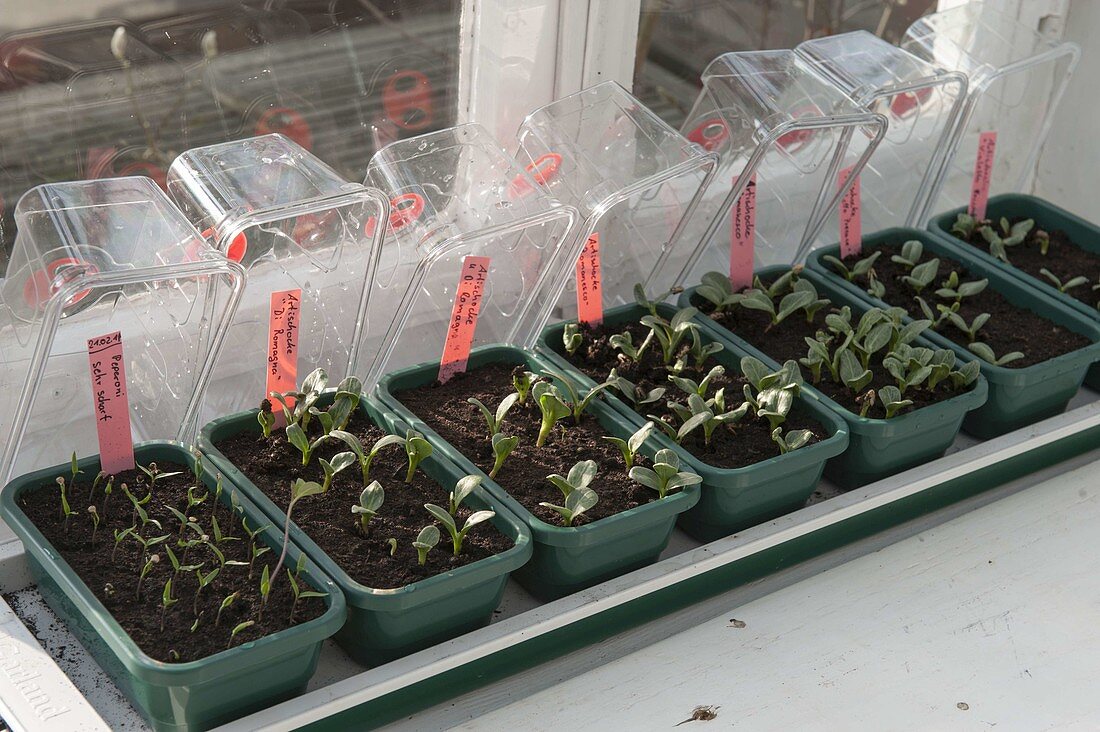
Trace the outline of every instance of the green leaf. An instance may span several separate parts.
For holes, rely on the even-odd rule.
[[[309,452],[310,447],[308,439],[303,429],[296,423],[291,423],[286,428],[286,433],[288,441],[304,455]]]

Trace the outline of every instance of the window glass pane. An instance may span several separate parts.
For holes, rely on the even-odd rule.
[[[19,2],[0,15],[0,247],[0,272],[5,264],[14,234],[11,212],[20,195],[30,187],[52,181],[145,174],[162,184],[169,162],[187,148],[279,131],[322,158],[350,180],[362,181],[370,155],[383,144],[450,126],[455,120],[461,0],[270,0],[254,2],[155,0],[138,3],[115,0],[69,0],[63,3]]]
[[[680,128],[700,89],[700,74],[708,63],[721,54],[733,51],[791,48],[808,39],[856,30],[866,30],[896,43],[915,19],[936,9],[936,0],[643,0],[635,68],[634,93],[673,126]]]

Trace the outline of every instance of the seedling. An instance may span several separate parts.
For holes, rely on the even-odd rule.
[[[551,384],[545,381],[538,381],[533,388],[533,393],[535,401],[539,408],[541,415],[540,431],[536,441],[536,447],[542,447],[557,422],[569,416],[573,412],[562,400],[556,388]]]
[[[95,505],[91,505],[87,507],[87,511],[90,515],[93,526],[93,531],[91,535],[90,542],[94,547],[96,535],[100,521],[98,511]]]
[[[220,567],[215,567],[208,573],[204,575],[199,569],[194,570],[197,581],[197,588],[195,592],[193,603],[193,613],[197,619],[199,614],[198,609],[198,604],[202,590],[206,587],[212,584],[220,572]]]
[[[144,580],[151,572],[155,566],[159,563],[159,555],[155,554],[152,554],[145,563],[139,573],[139,579],[136,588],[135,598],[140,600],[141,594],[141,587]]]
[[[209,495],[208,493],[204,493],[202,497],[198,497],[195,486],[193,486],[188,488],[187,493],[187,507],[189,514],[192,509],[198,506],[206,500]]]
[[[963,239],[970,239],[981,223],[981,220],[967,213],[959,213],[955,222],[952,226],[951,233]]]
[[[262,433],[264,438],[270,438],[273,429],[276,423],[276,419],[272,409],[272,404],[270,400],[265,398],[261,402],[260,408],[257,414],[257,421],[261,427]]]
[[[512,378],[513,385],[518,395],[518,404],[525,404],[529,393],[532,386],[537,379],[536,374],[526,370],[521,365],[513,371]]]
[[[830,255],[825,255],[822,259],[827,262],[840,274],[849,282],[853,282],[860,277],[865,276],[870,272],[881,253],[879,250],[872,254],[857,261],[850,270],[838,257]]]
[[[441,536],[437,527],[433,524],[422,528],[417,537],[413,543],[413,547],[418,551],[418,562],[420,566],[425,566],[429,551],[439,543]]]
[[[219,606],[215,621],[214,627],[217,628],[220,623],[220,619],[224,611],[232,605],[240,596],[240,591],[235,591],[223,599]]]
[[[615,385],[610,379],[593,387],[582,394],[575,383],[568,377],[561,373],[554,371],[550,371],[550,375],[555,379],[568,394],[568,399],[563,399],[560,392],[558,398],[567,404],[576,424],[580,424],[582,416],[595,397],[605,390]]]
[[[299,450],[302,456],[301,466],[308,466],[311,460],[314,451],[328,439],[329,435],[323,434],[311,442],[307,436],[305,431],[298,423],[292,423],[287,425],[286,430],[286,435],[289,443]]]
[[[777,307],[771,297],[764,291],[754,289],[746,292],[740,302],[740,306],[744,308],[766,312],[772,318],[768,329],[782,323],[786,318],[802,309],[813,305],[815,300],[814,293],[804,290],[793,291],[783,296]],[[813,320],[811,315],[807,320]]]
[[[935,292],[937,297],[960,303],[964,298],[974,296],[985,290],[989,281],[985,279],[967,282],[960,282],[960,278],[957,272],[952,271],[948,277]]]
[[[375,442],[370,451],[366,451],[359,440],[355,435],[342,430],[333,430],[330,436],[344,442],[352,451],[359,462],[364,487],[370,483],[369,474],[371,465],[376,456],[386,447],[393,445],[405,445],[405,438],[395,435],[386,435]]]
[[[489,478],[495,478],[503,466],[505,461],[518,444],[519,438],[515,436],[507,436],[499,433],[492,436],[492,446],[494,457],[494,463],[493,467],[489,473]]]
[[[242,526],[249,537],[250,555],[248,578],[252,580],[255,560],[260,556],[271,549],[268,547],[259,545],[256,540],[257,535],[269,527],[265,525],[255,530],[250,530],[247,523],[247,520],[242,517]]]
[[[261,603],[258,611],[257,618],[262,621],[263,612],[266,607],[272,588],[272,576],[269,565],[265,565],[262,572],[260,580],[259,589],[261,597]]]
[[[386,540],[390,547],[390,556],[394,557],[398,548],[398,542],[396,538],[392,537]]]
[[[567,478],[557,474],[548,475],[547,479],[561,491],[566,499],[573,491],[586,489],[594,479],[598,471],[597,463],[593,460],[584,460],[577,463],[570,469]]]
[[[839,375],[842,382],[850,389],[855,392],[860,392],[870,383],[873,377],[872,372],[863,366],[852,352],[844,349],[840,354]]]
[[[563,345],[568,355],[573,356],[583,343],[583,336],[578,323],[569,323],[565,325],[563,332]]]
[[[1030,219],[1020,221],[1015,224],[1010,224],[1007,218],[1001,217],[1000,222],[1000,231],[989,225],[982,225],[978,231],[988,244],[990,254],[1008,264],[1008,249],[1024,242],[1028,233],[1034,227],[1034,221]]]
[[[939,271],[940,261],[937,257],[912,267],[909,274],[902,277],[902,281],[919,294],[934,281]]]
[[[649,311],[650,315],[656,315],[658,305],[671,295],[681,293],[683,288],[674,287],[656,297],[652,300],[649,300],[646,295],[642,284],[636,283],[633,289],[634,298],[637,304]]]
[[[137,464],[137,468],[149,479],[150,490],[155,487],[155,483],[159,480],[163,480],[181,474],[179,471],[167,473],[160,472],[155,462],[150,462],[147,467]]]
[[[203,563],[190,565],[182,564],[171,548],[166,546],[165,550],[168,556],[173,569],[172,579],[176,579],[180,572],[188,573],[198,571],[203,565]]]
[[[328,383],[328,377],[324,369],[316,369],[307,376],[301,385],[301,391],[284,393],[272,392],[270,397],[278,401],[283,408],[288,427],[292,425],[299,425],[304,431],[308,426],[311,415],[310,409],[317,403]]]
[[[503,422],[509,411],[519,400],[519,393],[512,393],[505,397],[493,412],[478,399],[473,397],[468,398],[467,402],[476,406],[481,412],[488,427],[489,433],[491,438],[500,432]]]
[[[481,477],[474,475],[466,475],[458,480],[454,489],[449,493],[448,510],[450,515],[455,516],[462,504],[477,488],[481,483]]]
[[[96,476],[93,481],[89,492],[88,501],[87,501],[90,505],[93,501],[96,488],[100,485],[107,476],[106,471],[100,471]]]
[[[670,375],[669,380],[679,389],[689,395],[695,394],[701,397],[705,397],[711,383],[725,374],[725,368],[721,365],[716,365],[698,382],[688,378]]]
[[[968,343],[968,349],[977,355],[982,359],[996,366],[1004,366],[1012,362],[1025,357],[1023,353],[1017,351],[1011,352],[1000,357],[996,356],[993,350],[988,344],[981,342]]]
[[[692,331],[692,344],[689,353],[694,366],[697,370],[701,370],[709,359],[716,354],[725,349],[721,343],[715,342],[704,343],[700,331],[696,329]]]
[[[333,429],[344,430],[349,422],[352,415],[359,405],[362,389],[362,382],[354,376],[348,376],[338,384],[336,394],[327,412],[322,413],[317,417],[322,423],[325,434],[330,433]]]
[[[408,430],[406,434],[405,443],[405,448],[408,459],[408,469],[405,480],[405,484],[410,484],[413,479],[415,471],[421,462],[429,457],[433,452],[433,447],[420,433],[413,430]]]
[[[327,596],[327,593],[319,592],[307,589],[303,590],[296,577],[288,568],[287,572],[292,591],[294,595],[294,599],[290,613],[290,620],[293,621],[297,606],[300,600],[310,598],[322,598]]]
[[[114,547],[112,550],[110,561],[114,563],[119,546],[126,538],[134,533],[136,527],[131,527],[120,530],[117,529],[113,531],[115,542]]]
[[[346,451],[334,455],[331,462],[323,458],[319,458],[319,463],[322,467],[323,475],[322,491],[323,493],[328,491],[336,474],[351,466],[357,462],[357,456],[352,452]]]
[[[676,312],[670,320],[666,320],[655,314],[647,315],[640,319],[642,324],[650,328],[661,349],[663,362],[666,365],[671,364],[678,352],[683,339],[692,331],[700,327],[691,320],[699,312],[693,307],[687,307]]]
[[[172,597],[172,578],[169,578],[166,582],[163,589],[161,603],[162,607],[160,621],[160,630],[163,634],[165,627],[165,622],[167,610],[179,600]]]
[[[631,435],[628,439],[624,440],[620,438],[606,436],[602,438],[618,447],[623,457],[626,469],[629,471],[633,466],[638,452],[648,437],[654,432],[656,425],[653,421],[649,421]]]
[[[909,240],[902,244],[900,255],[891,255],[891,261],[912,270],[919,264],[923,255],[923,245],[921,241],[917,240]]]
[[[616,369],[612,369],[607,380],[612,386],[636,408],[649,404],[658,402],[666,392],[665,387],[657,387],[647,392],[624,377],[618,374]]]
[[[878,397],[884,408],[887,419],[894,417],[900,410],[913,404],[912,400],[904,399],[902,395],[902,390],[897,387],[891,385],[887,385],[878,390]]]
[[[714,307],[713,313],[722,313],[739,304],[743,297],[741,293],[735,292],[728,276],[720,272],[712,271],[704,274],[701,278],[701,284],[694,290],[698,296],[711,303]]]
[[[628,331],[610,336],[608,342],[611,347],[622,352],[619,358],[625,357],[631,361],[635,362],[639,362],[647,348],[650,346],[654,338],[654,331],[650,329],[640,345],[636,346],[634,345],[632,332]]]
[[[689,471],[679,471],[680,463],[679,458],[672,450],[662,449],[656,453],[652,469],[640,466],[636,466],[630,469],[629,476],[637,482],[657,492],[659,499],[663,499],[670,492],[703,482],[701,476]]]
[[[781,427],[776,427],[771,434],[772,439],[778,447],[781,455],[789,453],[802,447],[809,443],[813,435],[810,430],[795,430],[784,435]]]
[[[63,530],[67,532],[70,518],[73,513],[67,499],[65,478],[58,476],[56,480],[60,490],[60,503],[61,515],[64,519]]]
[[[547,502],[540,502],[539,505],[555,512],[561,516],[565,527],[572,526],[575,520],[598,503],[598,496],[592,489],[585,489],[574,491],[565,499],[564,505],[558,505]]]
[[[229,641],[227,645],[227,650],[232,647],[235,637],[245,630],[255,625],[255,621],[249,620],[241,623],[234,627],[230,635]]]
[[[79,469],[76,451],[71,454],[70,466],[71,476],[70,481],[75,484],[76,479],[78,475],[83,473],[83,471]]]
[[[956,328],[966,334],[969,342],[973,343],[979,330],[986,324],[991,317],[989,313],[981,313],[975,316],[973,320],[968,324],[964,318],[956,312],[952,310],[947,310],[944,314],[947,320]]]
[[[374,481],[363,490],[360,495],[358,504],[351,507],[352,515],[359,515],[359,527],[362,534],[367,535],[369,531],[369,521],[376,516],[384,502],[385,496],[383,487],[378,481]]]
[[[322,486],[316,482],[308,481],[298,478],[293,483],[291,489],[291,498],[287,505],[282,548],[280,555],[271,576],[276,577],[284,562],[289,545],[289,533],[293,508],[299,501],[307,497],[324,493]],[[265,564],[264,572],[266,576],[268,568]]]
[[[1088,278],[1081,276],[1075,276],[1063,283],[1059,278],[1046,268],[1041,268],[1040,273],[1060,292],[1067,293],[1072,289],[1082,286],[1088,283]]]
[[[103,520],[107,520],[108,514],[107,507],[108,509],[108,502],[113,491],[113,486],[114,476],[109,476],[106,484],[104,488],[103,515]]]
[[[455,518],[445,509],[437,505],[429,503],[425,505],[425,509],[441,522],[452,538],[454,557],[459,555],[463,541],[470,530],[475,526],[491,519],[496,515],[494,511],[482,510],[471,513],[466,519],[462,528],[458,528]]]

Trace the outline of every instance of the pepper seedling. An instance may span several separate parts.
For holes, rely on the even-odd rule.
[[[249,620],[239,624],[232,629],[227,647],[227,650],[232,647],[235,638],[243,631],[255,625],[255,621]]]
[[[376,456],[386,447],[393,445],[405,446],[405,438],[395,435],[386,435],[375,442],[369,452],[365,450],[359,439],[354,434],[341,430],[333,430],[330,436],[343,442],[349,447],[359,462],[364,487],[370,483],[369,474],[371,465]]]
[[[384,502],[385,494],[382,485],[377,481],[372,481],[368,486],[364,488],[360,495],[358,504],[351,506],[352,515],[359,515],[359,527],[362,534],[367,535],[369,531],[369,522],[377,514]]]
[[[656,430],[656,425],[653,421],[649,421],[636,431],[626,440],[616,437],[612,437],[606,436],[601,438],[617,446],[623,457],[626,469],[629,471],[633,466],[638,452],[648,437]]]
[[[968,349],[977,355],[982,359],[996,366],[1004,366],[1012,362],[1023,358],[1024,354],[1017,351],[1011,352],[998,358],[992,348],[987,344],[983,342],[974,342],[967,345]]]
[[[282,549],[272,576],[278,577],[278,572],[284,562],[289,545],[289,532],[292,519],[292,512],[295,505],[301,500],[307,497],[324,493],[322,486],[316,482],[308,481],[299,478],[294,481],[291,487],[291,496],[287,506],[285,519]],[[268,569],[265,564],[264,571],[266,575]]]
[[[107,473],[101,470],[94,478],[90,489],[87,502],[90,504],[93,503],[95,491],[102,481],[107,477]],[[73,454],[75,458],[75,452]]]
[[[539,506],[552,510],[562,517],[564,526],[568,527],[572,526],[575,520],[598,503],[598,496],[593,490],[587,488],[571,492],[565,499],[564,505],[558,505],[548,502],[540,502]]]
[[[1072,289],[1082,286],[1088,283],[1088,278],[1081,276],[1075,276],[1063,283],[1056,275],[1046,268],[1041,268],[1040,272],[1060,293],[1067,293]]]
[[[583,343],[583,334],[578,323],[567,323],[564,328],[562,337],[563,341],[563,345],[568,355],[573,356]]]
[[[439,543],[441,536],[437,527],[433,524],[421,529],[412,545],[418,551],[418,562],[420,566],[425,566],[429,551]]]
[[[120,530],[117,529],[113,531],[115,543],[111,554],[110,561],[114,564],[117,553],[119,547],[124,540],[135,532],[136,526],[132,526],[128,528]]]
[[[327,596],[327,593],[310,590],[303,590],[299,584],[297,577],[287,569],[288,578],[290,583],[294,598],[290,612],[290,620],[292,623],[296,610],[297,606],[302,599],[315,598],[323,598]]]
[[[260,580],[259,587],[261,597],[261,601],[257,615],[257,619],[262,621],[263,612],[266,607],[272,588],[272,576],[269,565],[264,565]]]
[[[56,480],[60,490],[60,503],[61,515],[63,519],[63,530],[67,532],[70,519],[73,512],[67,499],[65,478],[58,476]]]
[[[497,407],[495,412],[491,410],[478,399],[474,397],[467,398],[467,402],[477,407],[482,414],[487,425],[489,432],[491,438],[500,432],[503,422],[511,408],[519,401],[519,393],[511,393],[505,397]]]
[[[160,619],[160,630],[163,634],[165,627],[165,622],[167,610],[179,600],[172,597],[172,578],[169,578],[166,582],[163,589],[161,603],[162,607]]]
[[[144,579],[150,574],[153,569],[159,562],[159,555],[153,553],[145,562],[139,573],[139,579],[137,583],[135,597],[136,599],[140,599],[141,595],[141,589]]]
[[[411,484],[414,476],[415,471],[421,462],[429,457],[433,452],[434,448],[419,432],[412,430],[408,430],[406,434],[405,443],[405,448],[408,460],[408,469],[405,480],[405,484]]]
[[[199,569],[195,569],[195,574],[198,584],[194,595],[193,604],[193,615],[197,618],[199,614],[198,608],[198,604],[202,590],[213,583],[221,571],[219,567],[215,567],[208,573],[204,575]]]
[[[637,465],[629,470],[629,477],[644,486],[658,492],[658,499],[663,499],[672,491],[701,483],[703,479],[698,474],[688,471],[680,471],[680,461],[676,453],[668,449],[663,449],[658,451],[654,457],[652,469]]]
[[[93,525],[93,529],[90,540],[90,542],[94,547],[96,535],[100,521],[98,510],[94,504],[87,507],[87,511],[91,518]]]
[[[220,619],[224,611],[232,605],[240,596],[240,591],[238,590],[225,597],[220,604],[216,617],[214,627],[217,628],[220,623]]]
[[[821,258],[828,263],[849,282],[853,282],[858,278],[866,275],[870,272],[882,251],[876,251],[870,255],[859,260],[849,269],[840,258],[830,255],[826,255]]]
[[[441,522],[452,538],[454,556],[458,556],[461,550],[462,544],[469,531],[475,526],[491,519],[496,515],[494,511],[482,510],[474,512],[467,516],[462,529],[458,528],[455,518],[445,509],[437,505],[429,503],[425,505],[425,509]]]
[[[494,456],[494,464],[489,473],[489,478],[495,478],[503,466],[505,461],[518,444],[519,438],[515,436],[506,436],[499,433],[492,436],[492,448]]]
[[[165,550],[168,556],[173,569],[172,579],[176,579],[180,572],[188,573],[197,571],[202,567],[204,563],[189,565],[182,564],[170,547],[166,546]]]
[[[147,466],[143,466],[138,463],[136,467],[149,479],[150,485],[150,489],[154,488],[157,481],[166,479],[181,474],[180,471],[165,473],[161,472],[155,462],[150,462]]]

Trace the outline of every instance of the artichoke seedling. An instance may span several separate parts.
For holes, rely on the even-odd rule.
[[[967,336],[969,342],[974,342],[978,331],[987,323],[991,316],[987,313],[981,313],[975,316],[969,325],[964,318],[956,312],[952,310],[948,310],[944,313],[948,322]]]
[[[471,513],[466,519],[462,528],[458,528],[454,517],[445,509],[437,505],[429,503],[425,505],[425,509],[441,522],[452,538],[454,557],[459,555],[463,541],[470,530],[475,526],[491,519],[496,515],[494,511],[482,510]]]
[[[640,466],[633,467],[629,472],[629,476],[638,483],[657,492],[660,500],[673,491],[703,482],[698,474],[688,471],[680,471],[680,460],[673,450],[663,449],[656,453],[652,469]]]
[[[766,292],[756,289],[746,291],[740,302],[740,306],[747,309],[762,311],[769,315],[771,322],[767,329],[771,328],[780,324],[788,317],[806,307],[813,307],[815,303],[814,293],[804,290],[797,290],[784,295],[777,306]]]
[[[316,369],[307,376],[302,384],[301,391],[281,393],[273,392],[269,395],[282,405],[288,427],[292,425],[300,426],[304,432],[307,427],[312,415],[310,409],[316,405],[328,383],[328,377],[324,369]],[[289,405],[293,401],[293,406]]]
[[[696,289],[696,294],[713,305],[715,314],[720,314],[738,305],[743,297],[741,293],[735,292],[728,276],[720,272],[712,271],[704,274],[701,278],[701,283]]]
[[[352,415],[359,405],[362,389],[362,383],[357,377],[349,376],[340,382],[337,387],[337,391],[333,401],[327,411],[317,415],[325,434],[329,434],[334,429],[345,430]]]
[[[659,295],[652,300],[648,299],[641,283],[636,283],[633,289],[633,293],[636,303],[648,311],[652,315],[656,315],[658,305],[671,295],[682,293],[682,288],[678,287],[674,287]]]
[[[1008,249],[1023,243],[1034,225],[1034,221],[1030,219],[1020,221],[1015,224],[1010,224],[1007,218],[1001,217],[1000,222],[1000,231],[995,230],[992,226],[986,225],[981,226],[979,232],[989,245],[989,251],[991,255],[1007,263],[1009,262]]]
[[[243,631],[255,625],[255,621],[249,620],[239,624],[232,629],[228,643],[226,647],[227,650],[232,647],[235,638]]]
[[[286,428],[286,434],[288,442],[301,452],[302,458],[301,464],[303,467],[309,465],[314,451],[328,439],[329,435],[323,434],[311,442],[308,438],[303,428],[298,423],[291,423]]]
[[[687,307],[676,312],[669,321],[654,314],[644,316],[640,322],[649,328],[661,348],[663,364],[667,365],[673,362],[685,337],[692,331],[700,327],[691,320],[699,312],[693,307]]]
[[[220,623],[220,619],[224,611],[234,603],[240,596],[240,591],[235,591],[223,599],[219,606],[215,621],[214,627],[217,628]]]
[[[164,633],[166,614],[168,609],[179,600],[172,597],[172,578],[169,578],[166,582],[163,589],[161,603],[162,607],[160,619],[160,631]]]
[[[408,430],[405,439],[405,447],[408,460],[408,468],[405,480],[405,484],[411,484],[416,469],[422,461],[428,458],[433,452],[434,448],[420,433],[413,430]]]
[[[566,499],[573,491],[586,489],[594,479],[598,471],[597,463],[593,460],[584,460],[577,463],[570,469],[567,478],[557,474],[548,475],[547,479],[561,491]]]
[[[575,520],[598,503],[598,496],[593,490],[586,488],[574,491],[565,498],[564,505],[558,505],[547,502],[540,502],[539,505],[555,512],[561,516],[565,527],[572,526]]]
[[[902,277],[902,281],[919,294],[934,281],[938,273],[940,262],[939,258],[934,258],[925,262],[918,264],[911,269],[909,274]]]
[[[292,512],[295,505],[301,500],[307,497],[324,493],[322,486],[316,482],[308,481],[299,478],[294,481],[291,487],[291,497],[286,510],[282,548],[279,558],[270,577],[276,577],[284,562],[289,545],[289,532],[292,519]],[[263,573],[267,574],[268,569],[266,565]]]
[[[840,353],[839,375],[841,381],[850,389],[855,392],[860,392],[869,385],[873,377],[871,371],[863,366],[855,355],[850,350],[845,350]]]
[[[383,487],[378,481],[374,481],[363,490],[360,495],[358,504],[351,507],[352,515],[359,515],[359,529],[364,536],[368,534],[370,520],[375,517],[384,502],[385,496]]]
[[[631,435],[628,439],[624,440],[620,438],[606,436],[601,438],[617,446],[624,459],[625,466],[628,471],[633,467],[637,453],[646,440],[654,431],[656,427],[654,421],[649,421]]]
[[[996,366],[1004,366],[1012,362],[1023,358],[1024,354],[1017,351],[1011,352],[1000,357],[997,357],[994,351],[988,344],[981,342],[973,342],[968,345],[968,349],[977,355],[982,359]]]
[[[522,405],[526,403],[527,397],[533,385],[537,379],[537,375],[529,371],[525,370],[523,366],[517,366],[512,375],[512,382],[518,396],[518,403]]]
[[[346,451],[334,455],[331,462],[323,458],[319,459],[323,474],[322,493],[326,492],[330,489],[334,476],[357,462],[357,456],[352,452]]]
[[[578,323],[569,323],[565,325],[563,332],[563,345],[568,355],[573,356],[583,343],[583,336]]]
[[[937,297],[959,303],[965,298],[974,296],[985,290],[988,285],[988,279],[984,279],[967,282],[961,282],[957,271],[952,271],[948,277],[935,292]]]
[[[691,332],[692,336],[692,343],[690,348],[689,355],[696,370],[701,370],[705,364],[711,357],[725,349],[721,343],[715,342],[704,343],[699,329],[696,329]]]
[[[398,548],[398,542],[396,538],[390,537],[392,538],[387,539],[387,542],[390,547],[390,556],[394,557]]]
[[[865,276],[870,272],[881,253],[877,251],[872,254],[857,261],[850,270],[838,257],[830,255],[826,255],[821,258],[831,265],[837,273],[842,275],[847,281],[853,282],[860,277]]]
[[[441,536],[437,527],[433,524],[423,528],[413,542],[413,547],[418,551],[418,565],[425,566],[429,551],[439,543]]]
[[[887,419],[894,417],[899,411],[913,404],[912,400],[903,398],[901,389],[891,385],[887,385],[878,390],[878,396],[881,403],[885,410]]]
[[[386,447],[393,445],[405,445],[405,438],[395,435],[386,435],[375,442],[369,452],[365,450],[360,441],[355,435],[342,430],[333,430],[330,436],[344,442],[351,450],[359,461],[362,477],[363,485],[367,486],[370,482],[369,476],[370,466],[377,455]]]
[[[270,438],[273,429],[276,423],[276,419],[272,409],[272,404],[270,400],[265,398],[261,402],[259,410],[257,413],[257,421],[261,427],[262,433],[264,438]]]
[[[533,395],[541,414],[541,426],[536,442],[536,447],[542,447],[557,422],[569,416],[573,412],[562,400],[556,388],[551,383],[540,381],[533,386]]]
[[[672,375],[667,378],[679,389],[689,395],[694,394],[705,398],[707,390],[712,382],[725,374],[725,368],[721,365],[715,365],[698,383],[691,379]]]
[[[963,239],[970,239],[978,228],[982,222],[978,218],[966,213],[959,213],[951,229],[951,233]]]
[[[314,598],[322,598],[327,596],[327,593],[310,590],[303,590],[298,581],[297,577],[288,569],[287,571],[289,580],[294,597],[290,614],[290,620],[292,623],[298,605],[301,599]]]
[[[450,515],[455,516],[459,508],[462,504],[477,488],[481,483],[481,476],[467,475],[458,480],[454,489],[449,493],[448,510]]]
[[[500,432],[503,422],[511,408],[519,401],[519,393],[513,393],[506,396],[497,407],[494,413],[478,399],[473,397],[468,398],[467,402],[475,406],[479,409],[483,416],[488,428],[490,437],[491,438]]]
[[[1083,276],[1075,276],[1063,283],[1059,278],[1046,268],[1041,268],[1040,273],[1060,292],[1067,293],[1072,289],[1088,284],[1089,279]]]
[[[610,336],[608,340],[609,345],[614,349],[621,351],[619,358],[621,361],[624,357],[632,362],[639,362],[646,350],[652,342],[654,337],[654,332],[650,330],[639,346],[634,345],[632,332],[628,331]]]
[[[771,434],[772,439],[778,447],[781,455],[798,449],[808,444],[813,436],[809,430],[798,430],[790,432],[784,435],[781,427],[776,427]]]
[[[559,372],[550,370],[550,374],[568,393],[568,399],[562,399],[559,392],[559,400],[567,403],[576,424],[580,424],[583,414],[596,396],[615,385],[610,379],[581,394],[577,386],[570,378]]]
[[[900,255],[891,255],[891,261],[901,265],[909,270],[913,270],[921,261],[923,254],[923,245],[921,241],[917,240],[910,240],[903,243]]]
[[[489,474],[489,478],[495,478],[503,466],[505,461],[518,444],[519,438],[515,436],[506,436],[499,433],[492,436],[492,448],[494,456],[494,464]]]
[[[618,374],[616,369],[612,369],[606,381],[636,408],[658,402],[665,394],[667,390],[663,387],[657,387],[647,392],[626,378]]]

